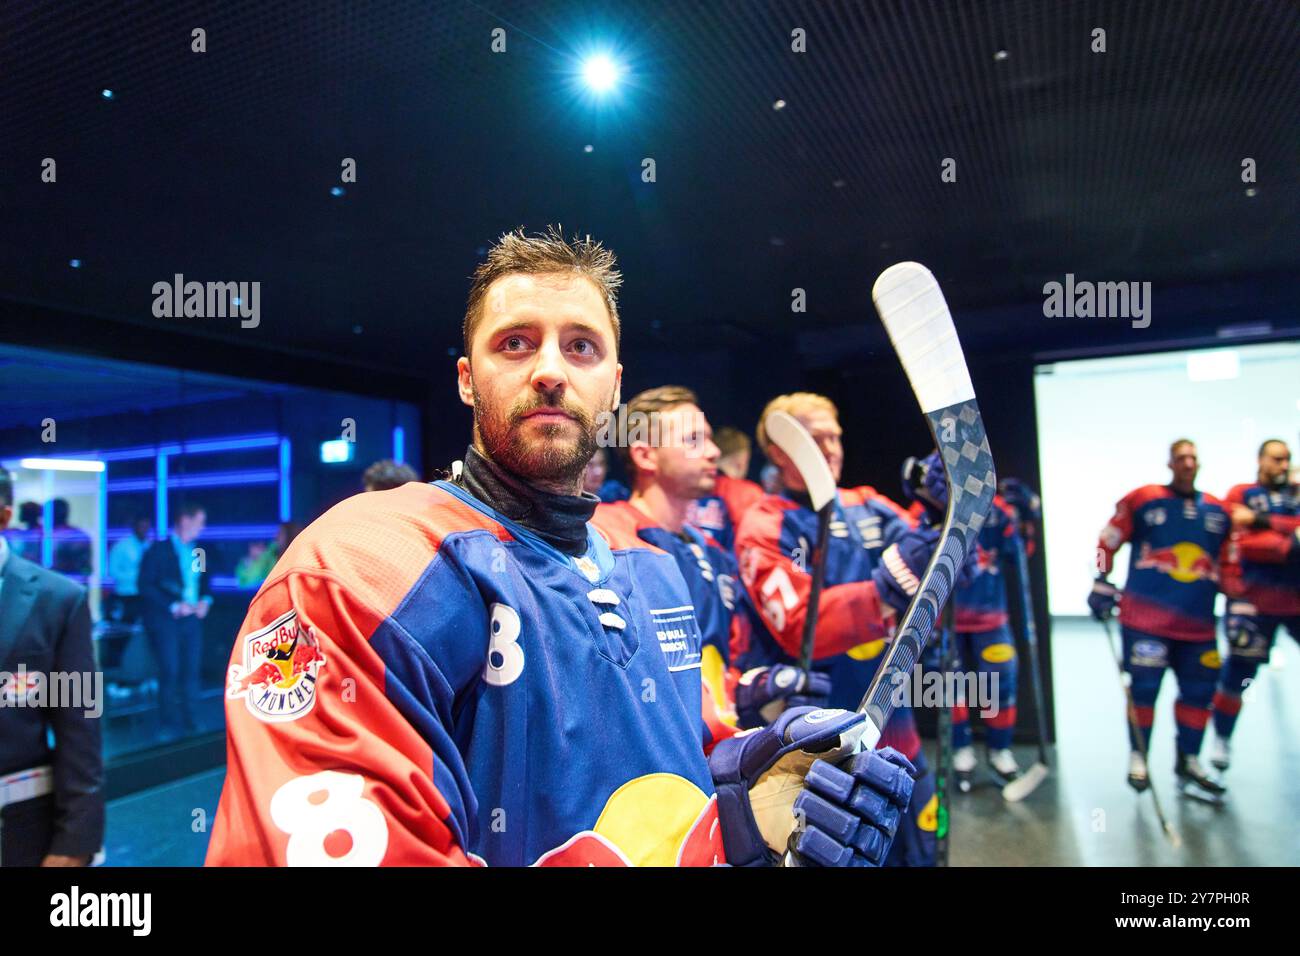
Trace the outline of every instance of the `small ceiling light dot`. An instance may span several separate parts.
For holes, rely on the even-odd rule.
[[[622,71],[607,55],[599,54],[586,59],[582,68],[583,79],[590,88],[597,92],[606,92],[616,84]]]
[[[777,99],[772,105],[773,109],[778,111],[784,109],[787,104],[784,99]]]
[[[1005,50],[999,50],[995,52],[994,57],[995,61],[1004,61],[1009,58],[1009,52]]]
[[[352,326],[352,332],[355,334],[361,334],[364,328],[358,324]]]
[[[452,346],[454,347],[448,347],[446,350],[447,355],[451,357],[457,357],[459,354],[459,348]]]
[[[330,193],[333,196],[337,198],[343,196],[345,192],[344,188],[339,186],[335,186],[331,188]]]
[[[242,305],[242,299],[239,297],[234,297],[233,301],[233,305],[237,307]]]
[[[781,247],[785,245],[785,240],[780,237],[770,237],[769,242],[772,246],[777,247]]]
[[[835,179],[832,184],[834,188],[839,189],[844,188],[846,182],[842,179]]]
[[[101,89],[101,97],[106,100],[112,100],[115,94],[112,89],[107,88]]]
[[[584,153],[591,154],[594,150],[594,146],[591,144],[586,144],[583,148]]]
[[[74,258],[69,261],[70,268],[77,269],[81,268],[82,261],[78,258]]]
[[[1252,198],[1257,195],[1257,189],[1254,187],[1248,187],[1245,191],[1245,195]]]

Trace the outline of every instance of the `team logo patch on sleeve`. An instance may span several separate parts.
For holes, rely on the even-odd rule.
[[[229,699],[243,698],[250,713],[262,721],[285,722],[298,719],[310,711],[315,703],[318,672],[326,663],[318,641],[298,623],[296,611],[290,611],[263,628],[246,635],[243,644],[243,663],[230,665],[225,696]]]

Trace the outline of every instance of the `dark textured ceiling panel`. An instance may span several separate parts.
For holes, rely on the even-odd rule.
[[[149,323],[153,284],[181,273],[191,279],[261,281],[261,326],[246,331],[221,320],[160,320],[170,327],[416,370],[455,347],[468,277],[483,245],[508,227],[554,222],[601,237],[621,255],[626,276],[623,305],[629,342],[752,342],[777,330],[832,330],[865,321],[871,277],[895,259],[918,258],[932,267],[958,310],[1034,301],[1048,279],[1148,280],[1159,286],[1298,273],[1300,239],[1300,13],[1284,0],[817,0],[813,2],[430,2],[10,3],[0,6],[0,298]],[[629,70],[616,95],[596,103],[575,83],[574,68],[589,49],[608,48]],[[357,159],[358,181],[333,198],[344,156]],[[791,316],[791,289],[807,290],[808,314]],[[1259,170],[1252,197],[1240,175],[1247,157]],[[57,159],[57,183],[40,182],[42,158]],[[192,29],[206,30],[207,53],[191,52]],[[493,29],[505,29],[506,52],[491,51]],[[807,52],[791,51],[793,29],[804,30]],[[956,182],[940,179],[944,159],[955,161]],[[656,182],[642,181],[644,159],[655,160]],[[1092,52],[1096,28],[1105,31],[1106,52]]]

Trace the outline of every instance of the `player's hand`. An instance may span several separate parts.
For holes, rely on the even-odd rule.
[[[918,589],[940,535],[939,528],[921,527],[907,532],[883,552],[881,561],[872,572],[872,579],[876,586],[880,600],[900,614],[904,612]],[[971,583],[979,574],[976,549],[972,549],[967,555],[964,563],[957,576],[957,586],[962,587]]]
[[[1041,520],[1041,500],[1039,496],[1029,485],[1017,478],[1005,478],[999,482],[999,493],[1007,503],[1015,510],[1019,521],[1036,523]]]
[[[1115,608],[1120,603],[1120,593],[1118,589],[1104,578],[1098,578],[1094,583],[1092,590],[1087,599],[1087,603],[1093,618],[1099,621],[1105,621],[1111,617]]]
[[[895,751],[861,751],[861,738],[867,726],[864,715],[845,711],[801,707],[788,709],[770,726],[722,740],[708,758],[718,795],[719,819],[728,863],[740,866],[773,865],[877,866],[885,859],[912,791],[912,766]]]
[[[772,667],[753,668],[742,675],[736,688],[735,695],[738,723],[741,728],[756,728],[772,722],[788,707],[803,706],[824,707],[829,697],[832,683],[827,675],[813,670],[810,674],[797,667],[789,665],[777,665]]]
[[[193,606],[193,612],[200,620],[205,619],[210,609],[210,602],[204,601],[200,601],[199,603]]]
[[[1256,516],[1256,512],[1247,506],[1233,503],[1231,517],[1233,528],[1248,528],[1255,524]]]
[[[920,461],[910,458],[904,464],[902,482],[905,495],[907,499],[922,502],[929,524],[941,525],[947,509],[948,497],[947,479],[940,453],[936,450]]]

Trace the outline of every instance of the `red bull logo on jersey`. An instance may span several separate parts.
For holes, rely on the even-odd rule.
[[[244,640],[242,664],[232,664],[228,671],[226,699],[243,698],[250,713],[262,721],[285,722],[295,720],[309,712],[316,701],[316,686],[319,670],[327,664],[317,640],[297,622],[296,611],[290,611],[265,627],[246,636]]]
[[[1190,542],[1180,542],[1168,548],[1153,548],[1148,544],[1144,544],[1133,566],[1134,570],[1154,569],[1181,583],[1192,583],[1203,580],[1218,582],[1218,569],[1215,560],[1200,546]]]
[[[672,773],[653,773],[636,778],[623,784],[609,797],[593,828],[576,834],[559,846],[543,854],[534,865],[539,866],[707,866],[726,861],[718,822],[716,798],[706,794],[687,779]]]

